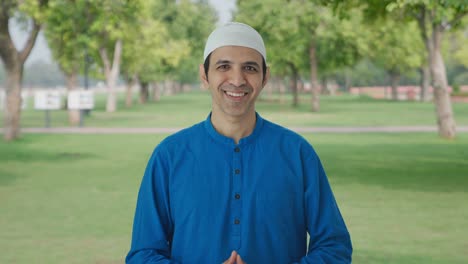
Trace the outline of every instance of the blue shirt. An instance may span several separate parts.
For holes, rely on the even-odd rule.
[[[232,250],[236,250],[247,264],[269,263],[350,263],[352,250],[350,237],[335,200],[321,162],[311,145],[298,134],[263,119],[257,114],[256,125],[251,135],[240,140],[237,146],[233,140],[218,133],[211,124],[210,116],[202,122],[168,137],[157,146],[148,163],[140,188],[134,221],[131,248],[126,259],[126,263],[221,263],[229,258]],[[310,243],[307,249],[307,231],[310,236]]]

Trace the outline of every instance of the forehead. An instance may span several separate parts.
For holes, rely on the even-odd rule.
[[[225,46],[218,48],[213,51],[210,57],[211,62],[215,63],[220,60],[227,60],[236,63],[253,62],[257,62],[260,66],[262,62],[262,56],[259,52],[254,49],[246,47],[238,46]]]

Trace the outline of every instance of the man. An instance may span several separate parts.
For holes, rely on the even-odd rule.
[[[132,245],[126,259],[127,263],[226,263],[230,264],[289,263],[351,263],[352,248],[349,234],[338,208],[319,158],[309,143],[296,133],[263,119],[255,110],[255,100],[268,80],[269,70],[266,66],[266,50],[261,36],[250,26],[239,23],[228,23],[212,32],[207,41],[204,54],[205,65],[200,65],[200,77],[204,86],[210,90],[212,98],[212,111],[206,120],[166,138],[156,148],[149,162],[140,187],[133,229]],[[310,236],[310,241],[307,249],[307,232]]]

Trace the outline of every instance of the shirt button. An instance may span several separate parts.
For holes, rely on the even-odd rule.
[[[240,225],[240,220],[239,219],[235,219],[234,222],[234,224],[238,225],[239,223]]]
[[[240,197],[240,194],[235,194],[235,199],[240,199],[241,195]]]
[[[236,169],[235,172],[235,174],[240,174],[240,170],[238,169]]]
[[[237,147],[233,150],[236,152],[240,152],[240,148],[238,147]]]

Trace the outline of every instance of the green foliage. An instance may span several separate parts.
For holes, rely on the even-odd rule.
[[[267,51],[267,63],[270,67],[272,74],[284,75],[288,72],[291,65],[297,69],[304,68],[307,63],[307,57],[303,55],[307,54],[307,41],[310,37],[310,34],[304,35],[301,31],[296,14],[299,10],[294,10],[295,2],[289,2],[278,0],[269,0],[267,1],[239,1],[235,18],[236,21],[247,23],[256,29],[263,37]]]
[[[197,79],[198,65],[201,61],[205,39],[211,31],[215,22],[214,10],[208,4],[203,2],[181,1],[152,1],[147,3],[143,13],[138,17],[139,26],[134,27],[127,35],[127,47],[124,51],[124,71],[129,75],[137,74],[141,80],[147,82],[163,80],[169,76],[185,82],[192,82]]]
[[[89,20],[88,13],[88,5],[86,1],[74,1],[52,0],[50,3],[50,7],[45,30],[45,34],[54,59],[59,63],[60,67],[64,72],[69,74],[81,70],[84,62],[85,52],[89,45],[90,41],[88,34]]]
[[[463,28],[460,28],[460,30],[447,32],[446,36],[444,40],[442,50],[443,48],[443,54],[447,61],[447,63],[458,65],[462,65],[466,69],[468,69],[468,16],[463,21]]]
[[[319,59],[319,68],[323,76],[324,75],[355,65],[363,56],[369,52],[370,35],[368,29],[362,25],[362,15],[360,10],[356,9],[349,10],[349,16],[341,19],[337,18],[328,8],[321,11],[320,15],[325,16],[322,19],[322,24],[317,35],[317,47]]]
[[[370,44],[369,55],[375,63],[389,72],[400,74],[422,66],[423,56],[425,56],[424,47],[419,34],[419,30],[415,22],[397,22],[388,19],[384,19],[378,21],[371,25],[369,25],[372,35],[371,39],[373,40]]]
[[[17,1],[17,5],[19,13],[15,13],[19,18],[23,20],[27,20],[31,19],[35,21],[39,24],[44,23],[47,17],[47,13],[48,5],[49,0],[26,0],[20,1],[10,0],[6,0],[13,3]],[[13,15],[15,12],[13,10]]]
[[[323,75],[341,68],[354,65],[366,49],[366,44],[363,31],[355,31],[360,22],[360,14],[356,9],[348,19],[340,19],[333,14],[331,9],[314,1],[297,1],[269,0],[267,1],[240,1],[235,20],[243,21],[251,25],[261,33],[265,40],[269,59],[273,74],[284,75],[292,65],[302,73],[308,76],[310,67],[309,54],[310,44],[315,43],[317,51],[319,73]]]
[[[98,52],[99,48],[105,47],[108,54],[113,54],[115,42],[119,39],[125,39],[127,32],[131,32],[132,28],[137,26],[137,17],[144,8],[143,1],[139,0],[131,1],[121,0],[117,1],[111,0],[102,1],[90,0],[50,0],[50,8],[47,18],[47,22],[46,35],[54,57],[60,65],[63,71],[70,73],[83,69],[84,60],[87,53],[93,59],[87,62],[95,62],[91,66],[94,76],[102,75],[102,70],[103,64]]]
[[[175,75],[181,82],[190,83],[197,83],[199,79],[198,74],[198,65],[204,63],[202,62],[204,48],[206,40],[211,32],[214,28],[218,17],[213,7],[209,5],[207,1],[190,1],[187,0],[179,2],[178,10],[179,12],[178,18],[173,25],[177,28],[185,29],[180,35],[187,39],[191,50],[190,54],[184,57],[179,66],[175,70]]]

